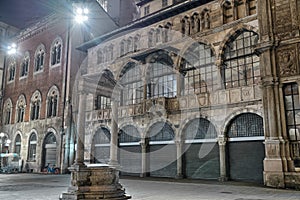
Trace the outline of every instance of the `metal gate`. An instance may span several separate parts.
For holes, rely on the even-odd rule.
[[[228,155],[229,173],[230,179],[234,180],[252,182],[263,183],[263,161],[265,157],[265,150],[263,142],[264,140],[263,123],[263,119],[259,116],[255,114],[251,113],[247,113],[236,116],[231,122],[228,127],[227,132],[229,142],[228,143]]]
[[[216,138],[217,137],[217,133],[214,126],[207,120],[202,118],[195,118],[189,123],[185,129],[184,133],[185,139],[184,168],[184,173],[187,178],[198,179],[215,179],[219,178],[220,174],[219,150]]]
[[[141,164],[142,163],[141,156],[141,147],[139,143],[141,139],[140,135],[138,131],[134,126],[130,125],[128,125],[121,129],[119,135],[119,160],[121,168],[121,174],[123,175],[127,175],[138,176],[142,173],[142,169]]]
[[[149,164],[150,176],[157,177],[175,177],[177,170],[177,163],[176,146],[174,142],[174,133],[171,127],[166,123],[158,122],[152,126],[148,135],[149,143],[149,153],[148,151]]]

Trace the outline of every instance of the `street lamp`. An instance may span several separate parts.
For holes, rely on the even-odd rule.
[[[12,55],[16,53],[17,51],[17,45],[14,43],[13,43],[7,47],[7,51],[8,55]]]
[[[78,7],[75,12],[75,20],[76,22],[81,24],[82,23],[88,20],[88,16],[89,10],[86,8],[84,8]]]

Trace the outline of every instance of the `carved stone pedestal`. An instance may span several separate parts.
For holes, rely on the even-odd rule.
[[[71,185],[68,189],[68,192],[62,194],[59,200],[92,200],[96,199],[111,200],[122,200],[129,199],[132,197],[125,195],[125,190],[119,182],[119,171],[114,168],[110,167],[107,165],[102,165],[80,166],[76,165],[70,168],[71,174]]]

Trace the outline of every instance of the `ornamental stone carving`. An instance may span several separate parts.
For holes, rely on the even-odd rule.
[[[279,52],[278,53],[278,63],[280,71],[280,75],[283,76],[295,75],[297,71],[296,67],[295,56],[295,52],[292,50],[287,50]]]

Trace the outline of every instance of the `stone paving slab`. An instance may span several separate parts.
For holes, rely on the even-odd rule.
[[[170,179],[140,178],[133,178],[123,177],[120,181],[125,187],[128,194],[132,196],[132,200],[214,200],[300,200],[300,191],[285,189],[275,189],[269,188],[259,185],[249,184],[234,182],[227,182],[223,183],[212,181],[179,180]],[[70,181],[70,175],[54,175],[32,174],[0,174],[0,200],[58,200],[59,195],[63,192],[66,192]]]

